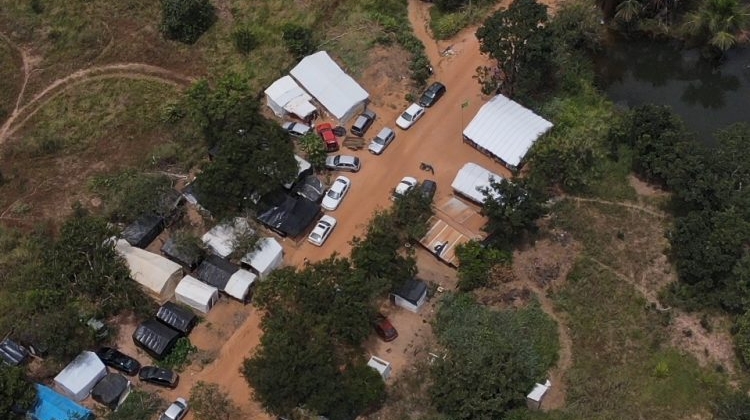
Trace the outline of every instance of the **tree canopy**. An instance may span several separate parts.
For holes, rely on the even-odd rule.
[[[546,213],[543,194],[523,179],[515,179],[511,181],[502,178],[499,182],[493,179],[489,187],[483,191],[485,198],[481,212],[488,217],[488,222],[484,229],[490,236],[492,243],[499,247],[508,247],[520,242],[526,232],[535,232],[537,219]]]
[[[161,30],[164,36],[168,39],[176,40],[188,44],[193,44],[199,39],[201,35],[211,27],[216,20],[215,8],[209,0],[161,0],[162,15]]]
[[[23,368],[19,367],[11,367],[0,363],[0,412],[7,418],[14,418],[14,412],[21,419],[23,413],[33,407],[36,401],[36,392],[31,382],[27,379]]]
[[[460,262],[458,273],[459,280],[457,285],[459,290],[467,292],[489,284],[492,273],[492,269],[498,264],[510,264],[512,256],[509,252],[505,252],[495,248],[487,247],[476,241],[470,241],[456,247],[456,254]]]

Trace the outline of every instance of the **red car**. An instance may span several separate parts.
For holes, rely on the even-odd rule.
[[[375,330],[378,335],[383,341],[388,342],[395,340],[398,336],[398,332],[388,319],[388,318],[381,314],[378,314],[373,321],[373,326]]]
[[[328,123],[322,123],[316,126],[316,131],[325,143],[327,151],[330,152],[339,151],[339,146],[336,137],[334,133],[332,124]]]

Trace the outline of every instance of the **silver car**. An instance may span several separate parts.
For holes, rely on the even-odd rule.
[[[180,420],[184,418],[188,411],[188,404],[185,399],[180,397],[175,400],[160,417],[160,420]]]
[[[380,155],[388,146],[395,138],[395,132],[391,129],[385,126],[373,139],[369,145],[368,149],[372,154]]]
[[[302,137],[311,132],[313,130],[309,126],[303,123],[290,121],[282,123],[282,128],[288,132],[288,134],[294,137]]]
[[[361,166],[360,160],[357,156],[343,155],[337,155],[333,156],[327,156],[325,164],[326,168],[330,170],[342,171],[357,172],[360,170]]]

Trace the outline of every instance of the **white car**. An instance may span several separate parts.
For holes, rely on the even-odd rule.
[[[188,404],[185,399],[180,397],[175,400],[160,417],[159,420],[180,420],[184,418],[188,411]]]
[[[323,215],[317,224],[308,237],[308,241],[314,245],[318,246],[322,246],[332,232],[337,223],[336,219],[328,215]]]
[[[321,206],[325,209],[331,211],[335,210],[341,203],[346,194],[350,190],[351,182],[346,176],[339,176],[334,181],[322,200]]]
[[[371,153],[378,155],[382,153],[395,138],[395,134],[391,128],[385,127],[373,138],[368,148]]]
[[[297,122],[290,121],[282,123],[282,128],[288,132],[288,134],[294,137],[302,137],[308,134],[312,131],[311,127],[305,124]]]
[[[396,187],[394,191],[393,198],[400,195],[404,195],[417,186],[418,182],[415,178],[407,176],[403,178]]]
[[[425,112],[425,108],[416,103],[412,103],[396,120],[396,125],[402,129],[406,130],[412,126],[417,120],[423,116]]]

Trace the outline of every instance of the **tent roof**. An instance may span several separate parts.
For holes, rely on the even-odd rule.
[[[210,255],[200,264],[194,274],[195,277],[205,283],[215,287],[221,291],[225,291],[226,285],[233,274],[237,272],[239,268],[228,261],[216,255]]]
[[[278,106],[283,107],[286,111],[294,114],[302,118],[306,117],[317,109],[310,103],[312,97],[299,86],[292,77],[286,75],[277,80],[264,91],[268,98]]]
[[[95,385],[91,392],[92,398],[96,401],[111,408],[116,408],[123,393],[127,391],[130,383],[124,376],[118,373],[109,373]]]
[[[84,399],[92,387],[98,380],[106,375],[107,371],[105,366],[98,356],[93,352],[89,351],[85,351],[81,353],[54,378],[54,382],[80,400]]]
[[[483,149],[512,166],[518,166],[521,161],[534,142],[543,134],[553,127],[552,123],[544,119],[528,109],[502,95],[497,95],[481,107],[479,111],[463,131],[463,135]]]
[[[164,227],[164,218],[153,214],[146,214],[139,217],[136,221],[125,227],[121,235],[130,245],[141,248],[146,248],[161,232]]]
[[[337,119],[341,119],[349,112],[351,108],[368,99],[369,95],[356,81],[342,70],[325,51],[320,51],[302,59],[289,73]]]
[[[192,330],[197,318],[195,314],[190,310],[172,302],[165,302],[157,311],[156,318],[166,325],[186,335]]]
[[[246,232],[252,232],[245,218],[237,217],[231,224],[227,223],[216,225],[202,236],[203,242],[217,255],[221,257],[227,257],[234,251],[234,242],[237,236]]]
[[[216,293],[218,293],[218,289],[212,286],[208,285],[189,275],[186,275],[177,286],[175,293],[182,296],[188,297],[192,300],[205,305],[209,304]]]
[[[162,358],[169,352],[176,341],[181,336],[179,332],[163,324],[155,319],[148,319],[139,325],[134,332],[132,337],[135,343],[144,348],[149,354],[158,359]]]
[[[50,388],[40,384],[35,384],[37,395],[37,401],[36,405],[32,411],[32,418],[35,420],[58,420],[71,418],[71,414],[76,419],[86,420],[94,418],[91,411],[77,404],[73,401],[55,392]]]
[[[224,290],[228,295],[240,300],[245,300],[245,299],[250,288],[257,278],[256,275],[246,270],[240,269],[232,275],[226,285]]]
[[[172,260],[186,267],[191,268],[195,267],[200,261],[201,256],[199,252],[191,252],[190,249],[184,249],[178,246],[173,237],[169,237],[160,250],[166,256]]]
[[[453,181],[451,186],[455,191],[480,204],[484,202],[485,196],[480,190],[491,187],[490,180],[493,179],[498,182],[504,178],[474,163],[466,163],[459,171]]]
[[[320,212],[320,207],[315,203],[303,198],[294,198],[287,194],[280,191],[275,191],[263,196],[260,203],[260,210],[257,216],[258,220],[276,232],[293,237],[300,235],[314,220]]]
[[[274,263],[279,255],[283,253],[283,247],[273,238],[266,237],[260,239],[258,242],[258,249],[252,252],[247,254],[242,258],[242,262],[249,265],[257,270],[261,273],[265,273],[268,267]]]
[[[415,305],[426,292],[427,288],[427,284],[417,279],[413,278],[406,281],[395,293],[395,294],[408,301]]]
[[[121,239],[116,242],[116,249],[126,261],[130,269],[132,278],[150,291],[160,296],[164,294],[166,285],[172,280],[173,276],[179,275],[182,271],[182,267],[178,264],[162,256],[137,248],[131,246],[127,241]]]
[[[0,359],[9,365],[14,366],[20,365],[25,361],[29,354],[28,350],[24,347],[6,337],[0,344]]]

